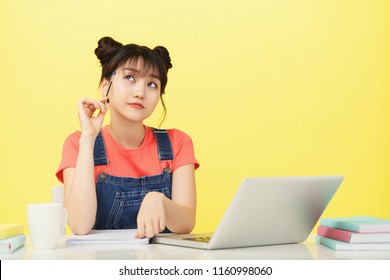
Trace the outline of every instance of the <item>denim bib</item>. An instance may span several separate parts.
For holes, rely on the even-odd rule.
[[[137,216],[142,202],[146,194],[151,191],[163,193],[167,198],[171,199],[172,185],[172,175],[170,166],[174,157],[170,139],[166,130],[152,128],[157,145],[159,160],[163,169],[161,174],[137,178],[112,176],[104,172],[99,173],[96,184],[97,204],[97,208],[96,221],[93,229],[133,229],[137,228]],[[99,165],[108,166],[108,161],[104,141],[100,131],[95,141],[94,152],[94,162],[95,166]],[[170,232],[166,227],[165,232]]]

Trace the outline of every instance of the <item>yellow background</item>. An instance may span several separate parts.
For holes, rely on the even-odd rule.
[[[196,232],[214,229],[243,178],[249,176],[321,175],[344,175],[345,179],[323,216],[372,215],[390,219],[390,134],[390,81],[390,0],[295,0],[191,1],[54,1],[50,0],[30,1],[1,0],[0,5],[0,120],[1,124],[0,167],[0,223],[25,223],[27,232],[26,203],[50,202],[50,187],[59,184],[54,174],[59,163],[63,141],[68,134],[79,129],[76,102],[81,97],[97,97],[100,68],[94,52],[98,39],[108,35],[123,43],[136,43],[149,46],[163,45],[171,52],[172,65],[165,97],[169,113],[163,127],[182,129],[192,136],[201,167],[197,172],[198,206]],[[160,108],[147,124],[156,126],[161,112]]]

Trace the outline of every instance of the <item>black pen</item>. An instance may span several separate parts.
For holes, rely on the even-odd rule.
[[[108,96],[112,83],[112,81],[110,81],[109,87],[106,94],[106,98]],[[112,74],[113,77],[116,73],[116,69]],[[107,101],[105,102],[108,102],[108,98]]]
[[[108,96],[112,83],[112,81],[110,81],[109,87],[106,94],[106,98]],[[108,98],[105,102],[105,103],[109,101],[109,100]]]
[[[106,94],[106,98],[108,96],[112,83],[112,81],[110,81],[109,87]]]

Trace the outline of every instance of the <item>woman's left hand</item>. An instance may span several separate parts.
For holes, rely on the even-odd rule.
[[[157,235],[165,229],[165,212],[164,201],[166,198],[164,194],[159,192],[148,192],[142,202],[140,208],[137,218],[137,232],[134,238],[144,238],[146,237],[151,238]]]

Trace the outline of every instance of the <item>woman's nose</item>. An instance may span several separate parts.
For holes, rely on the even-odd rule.
[[[144,96],[145,91],[145,87],[141,84],[138,84],[135,88],[134,93],[134,97],[141,98],[145,97]]]

